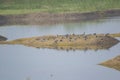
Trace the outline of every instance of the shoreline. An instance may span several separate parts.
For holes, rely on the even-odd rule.
[[[0,25],[16,25],[14,24],[23,25],[29,25],[27,24],[32,25],[38,25],[53,24],[64,23],[69,22],[67,23],[72,22],[76,22],[85,21],[99,19],[110,17],[120,16],[120,9],[116,9],[114,10],[98,11],[93,12],[81,13],[34,13],[24,14],[8,15],[0,15]]]

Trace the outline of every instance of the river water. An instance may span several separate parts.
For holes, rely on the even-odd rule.
[[[82,50],[78,50],[72,51],[74,50],[67,51],[63,50],[47,49],[38,49],[33,47],[29,47],[21,45],[0,45],[0,80],[118,80],[120,77],[120,71],[118,71],[114,69],[109,68],[98,65],[100,63],[104,61],[112,58],[118,55],[120,55],[120,43],[106,50],[105,49],[101,50],[93,51],[95,50],[88,50],[86,51]],[[67,34],[72,34],[72,33],[76,34],[80,34],[85,32],[86,34],[93,33],[119,33],[120,31],[120,17],[114,17],[110,18],[98,20],[75,23],[69,23],[50,25],[8,25],[0,26],[0,35],[7,36],[8,40],[12,40],[20,38],[38,36],[46,35]],[[116,38],[119,39],[120,41],[120,38]]]

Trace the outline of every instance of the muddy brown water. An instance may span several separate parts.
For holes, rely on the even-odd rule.
[[[84,80],[99,80],[97,79],[104,80],[117,80],[119,79],[120,71],[118,71],[114,69],[109,68],[98,65],[100,63],[110,59],[118,55],[120,55],[120,43],[116,45],[115,45],[108,49],[96,50],[71,50],[67,51],[65,50],[61,50],[38,48],[29,47],[22,45],[0,45],[0,80],[29,80],[27,79],[34,80]],[[119,33],[120,31],[120,17],[111,17],[109,18],[91,21],[79,22],[73,23],[69,23],[50,25],[6,25],[0,26],[0,35],[4,36],[8,38],[8,40],[14,40],[14,39],[30,37],[37,36],[50,35],[63,34],[81,34],[85,32],[86,34],[95,33]],[[116,39],[120,40],[120,37]]]

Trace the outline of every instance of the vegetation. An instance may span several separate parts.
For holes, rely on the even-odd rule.
[[[20,14],[34,12],[45,12],[54,13],[58,13],[63,12],[61,13],[74,12],[85,12],[98,11],[112,9],[119,9],[120,7],[120,0],[0,0],[0,14]]]
[[[118,34],[110,34],[111,37],[120,37],[120,33],[116,33]]]

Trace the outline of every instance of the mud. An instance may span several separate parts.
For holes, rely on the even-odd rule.
[[[95,50],[100,49],[108,49],[113,46],[117,44],[118,42],[119,44],[119,40],[118,40],[113,37],[112,37],[108,34],[99,34],[93,33],[95,34],[80,34],[76,35],[74,34],[58,35],[53,35],[41,36],[37,37],[25,38],[18,39],[11,41],[1,41],[0,44],[18,44],[32,47],[39,48],[44,48],[64,50],[70,50],[68,49],[75,50],[73,49],[78,50],[84,50],[91,49]]]
[[[100,64],[100,65],[111,68],[115,69],[120,71],[120,55],[114,58],[101,63]]]
[[[69,22],[67,23],[72,22],[78,22],[82,21],[91,20],[99,19],[107,17],[120,16],[120,9],[116,9],[118,10],[114,10],[98,11],[94,12],[80,13],[33,13],[27,14],[11,15],[0,15],[0,25],[11,25],[15,24],[24,25],[29,25],[27,24],[32,25],[37,25],[52,24],[64,23]]]

